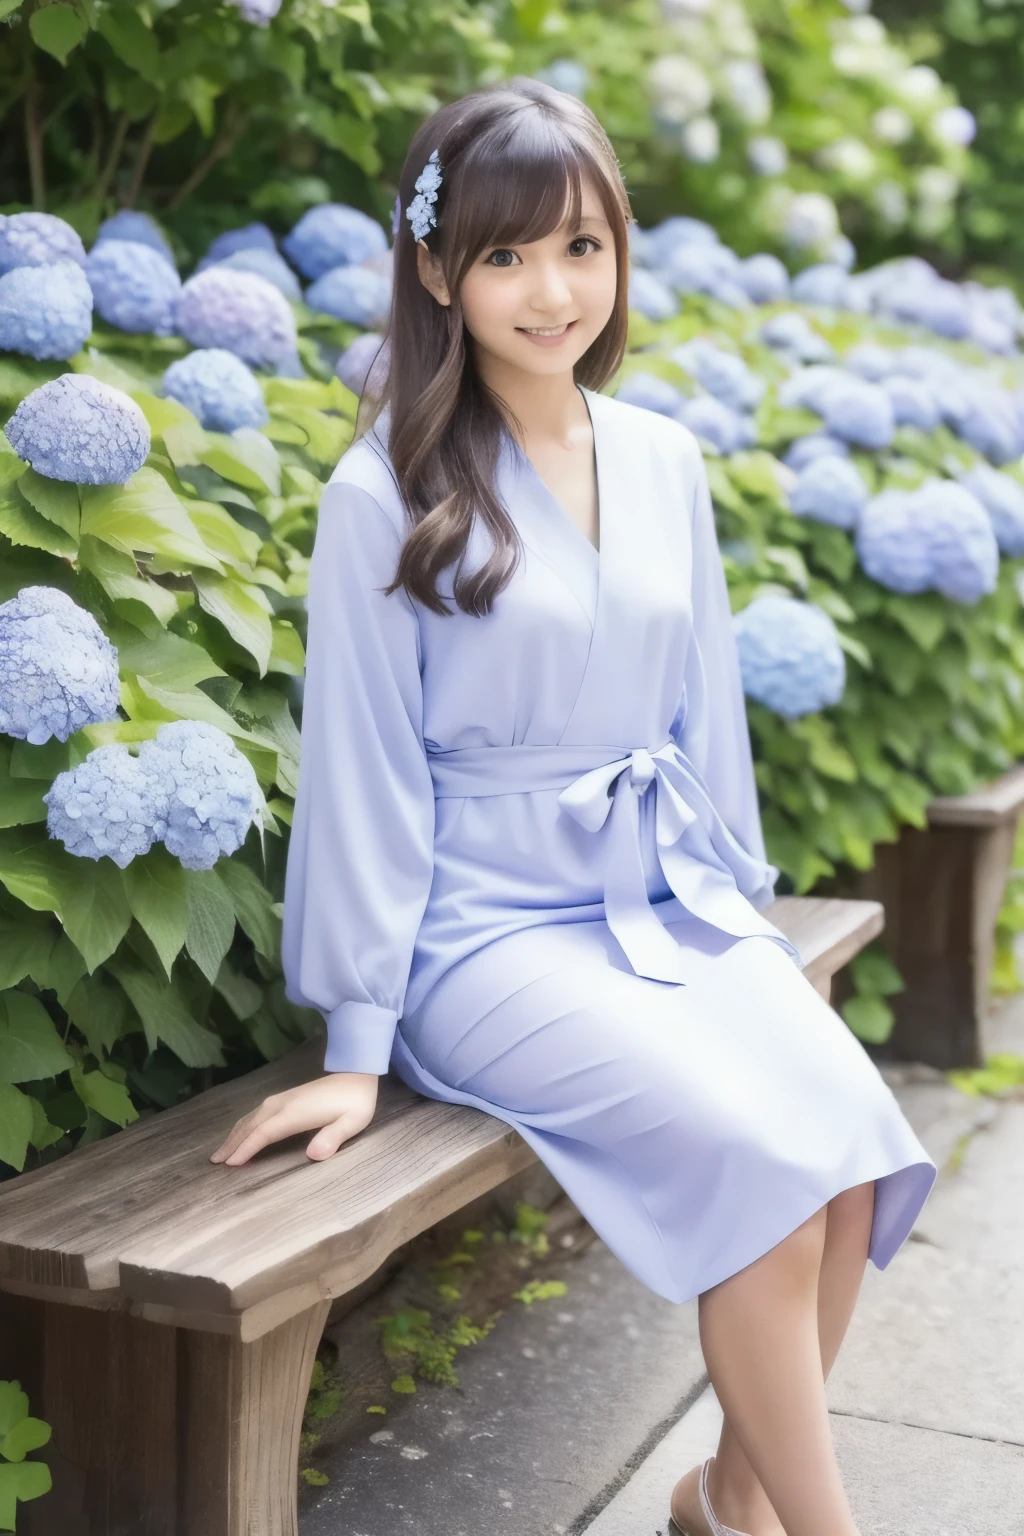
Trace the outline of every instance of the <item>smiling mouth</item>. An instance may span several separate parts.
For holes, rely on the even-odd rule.
[[[522,331],[528,334],[543,336],[558,336],[563,334],[573,327],[576,322],[575,320],[555,327],[516,327],[517,330]]]

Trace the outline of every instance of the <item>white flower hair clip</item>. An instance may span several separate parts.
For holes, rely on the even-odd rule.
[[[442,183],[442,171],[438,157],[438,150],[434,149],[427,163],[414,184],[417,194],[412,200],[406,212],[414,236],[417,241],[425,237],[430,228],[437,228],[437,222],[433,205],[436,204],[438,191]]]
[[[395,204],[394,202],[390,228],[392,242],[396,241],[400,228],[400,219],[401,207],[400,196],[396,195]]]

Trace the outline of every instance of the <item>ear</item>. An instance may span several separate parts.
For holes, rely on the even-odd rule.
[[[430,252],[422,238],[417,243],[416,257],[419,278],[424,287],[428,290],[439,304],[446,307],[450,305],[451,300],[442,272],[439,258]]]

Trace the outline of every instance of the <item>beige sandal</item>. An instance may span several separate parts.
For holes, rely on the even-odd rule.
[[[701,1509],[711,1531],[711,1536],[745,1536],[745,1534],[724,1525],[719,1521],[712,1508],[707,1491],[707,1479],[708,1469],[714,1458],[709,1456],[702,1466],[698,1490]],[[669,1526],[671,1536],[698,1536],[695,1532],[680,1526],[670,1511]]]

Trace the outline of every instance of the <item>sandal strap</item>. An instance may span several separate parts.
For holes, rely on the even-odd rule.
[[[709,1456],[702,1466],[698,1491],[702,1512],[709,1526],[713,1536],[745,1536],[745,1534],[722,1524],[715,1514],[710,1502],[707,1490],[707,1479],[708,1469],[714,1458]]]

